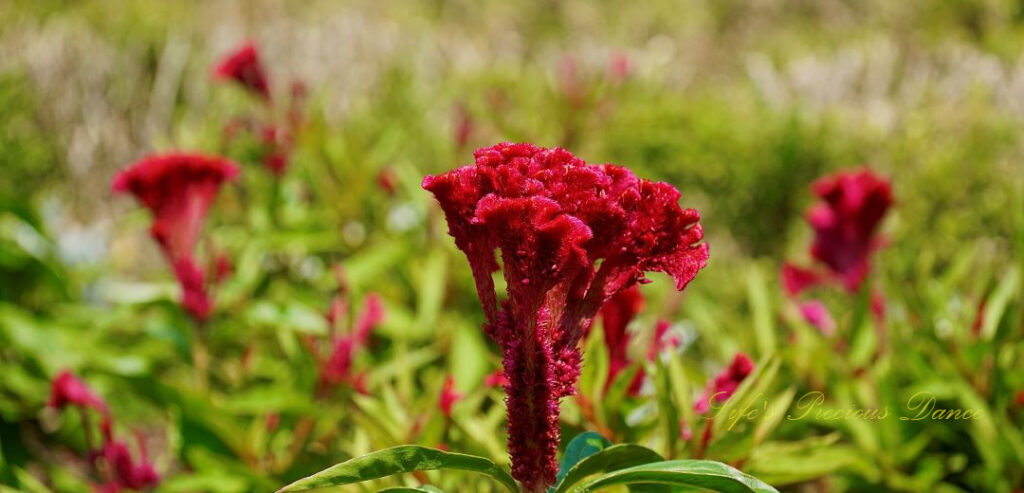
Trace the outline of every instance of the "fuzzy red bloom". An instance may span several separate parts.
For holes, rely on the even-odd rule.
[[[135,490],[140,490],[154,486],[159,483],[160,479],[152,464],[150,464],[145,456],[146,451],[142,450],[142,456],[138,462],[132,457],[126,444],[115,440],[108,440],[100,452],[100,456],[107,464],[113,477],[112,481],[103,487],[109,488],[113,487],[112,491],[119,491],[118,488],[129,488]],[[142,448],[141,439],[139,448]]]
[[[221,158],[197,154],[171,153],[148,156],[114,176],[113,187],[114,192],[129,192],[154,214],[154,221],[149,230],[168,260],[183,288],[183,305],[197,318],[202,320],[209,314],[210,302],[206,293],[204,275],[193,259],[194,251],[203,227],[207,213],[222,184],[235,178],[238,172],[237,165]]]
[[[81,380],[68,370],[63,370],[53,380],[48,406],[55,409],[61,409],[69,405],[85,408],[91,408],[105,415],[108,415],[108,408],[105,402],[98,396]]]
[[[557,469],[555,457],[559,440],[558,399],[574,393],[581,358],[577,343],[599,309],[611,296],[643,280],[645,271],[662,271],[672,276],[681,290],[708,261],[697,211],[679,208],[679,191],[667,184],[639,179],[627,168],[611,165],[589,165],[562,149],[546,149],[527,144],[503,143],[476,151],[476,164],[424,179],[423,187],[434,194],[445,213],[450,233],[468,258],[486,318],[484,329],[500,346],[507,379],[508,432],[513,474],[529,491],[538,491],[553,483]],[[498,267],[495,250],[501,250],[508,298],[500,304],[491,275]]]
[[[439,399],[439,405],[445,417],[451,418],[452,407],[455,403],[463,399],[463,395],[455,390],[453,376],[447,376],[442,389]]]
[[[717,402],[723,402],[733,395],[742,382],[753,370],[754,364],[750,357],[743,353],[738,353],[729,366],[724,370],[710,383],[693,407],[696,412],[702,414],[707,412],[710,408],[711,399]]]
[[[812,185],[812,191],[822,200],[808,211],[807,220],[815,231],[815,238],[811,248],[812,256],[823,263],[842,280],[845,287],[852,292],[858,290],[869,269],[869,256],[880,244],[880,240],[874,235],[878,225],[893,202],[891,188],[889,182],[867,170],[856,172],[843,172],[820,179]]]
[[[224,57],[214,69],[215,78],[223,80],[233,80],[266,101],[270,101],[269,85],[255,45],[247,41]]]
[[[802,315],[807,322],[816,328],[824,335],[829,336],[835,333],[836,325],[834,320],[827,308],[820,300],[811,300],[800,304],[799,308]]]
[[[376,185],[388,195],[393,195],[397,189],[398,183],[398,179],[394,171],[389,167],[384,167],[378,173],[376,179]]]
[[[474,124],[472,116],[464,105],[458,105],[455,110],[454,123],[455,128],[454,133],[454,138],[456,149],[461,150],[465,148],[474,130]]]

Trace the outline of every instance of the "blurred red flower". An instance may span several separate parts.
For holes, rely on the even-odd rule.
[[[237,165],[222,158],[190,153],[170,153],[146,157],[116,175],[113,182],[113,191],[131,193],[154,214],[154,220],[150,231],[170,264],[183,289],[183,304],[190,313],[200,321],[209,315],[210,302],[206,293],[204,274],[193,259],[194,251],[210,207],[222,184],[235,178],[238,172]]]
[[[439,399],[439,405],[445,417],[451,418],[452,407],[455,403],[463,399],[463,395],[455,390],[453,377],[449,375],[446,378]]]
[[[108,439],[99,454],[108,466],[112,477],[110,481],[101,487],[108,488],[104,491],[120,491],[120,488],[127,488],[135,490],[140,490],[154,486],[159,483],[160,478],[152,464],[148,462],[142,441],[139,441],[140,458],[137,462],[132,456],[126,444],[116,440]]]
[[[53,379],[48,406],[55,409],[61,409],[69,405],[85,408],[91,408],[105,415],[108,415],[108,405],[98,396],[81,380],[68,370],[63,370]]]
[[[733,395],[742,382],[754,370],[754,364],[750,357],[743,353],[737,353],[728,367],[719,374],[707,387],[694,406],[695,412],[703,414],[709,410],[712,398],[715,402],[724,402]]]
[[[245,42],[220,60],[213,70],[215,78],[223,80],[233,80],[266,101],[270,101],[270,94],[267,79],[256,48],[252,42]]]
[[[893,202],[890,182],[868,170],[854,172],[842,172],[822,178],[813,184],[812,191],[822,200],[808,211],[807,220],[815,231],[815,238],[810,250],[813,257],[826,265],[842,282],[850,292],[857,291],[869,270],[870,254],[882,244],[874,231]]]
[[[835,333],[836,325],[834,320],[824,303],[819,300],[811,300],[800,304],[799,308],[802,315],[805,320],[814,327],[818,329],[823,335],[829,336]]]
[[[607,378],[605,384],[605,391],[611,385],[617,375],[632,363],[626,351],[632,338],[626,328],[643,307],[643,299],[636,284],[615,294],[604,304],[600,311],[603,321],[604,341],[609,354],[609,365]],[[639,389],[639,383],[643,376],[638,372],[636,389],[631,388],[634,392]]]
[[[602,305],[614,294],[644,280],[645,271],[662,271],[675,278],[677,289],[683,289],[706,263],[708,256],[697,211],[678,207],[679,192],[671,185],[639,179],[627,168],[611,165],[589,165],[563,149],[543,149],[530,144],[503,143],[476,151],[475,164],[423,179],[423,187],[434,194],[444,212],[456,244],[467,256],[486,318],[484,329],[500,346],[507,378],[508,432],[513,475],[529,491],[541,491],[554,482],[557,465],[555,457],[559,440],[558,399],[574,393],[581,358],[576,344]],[[499,268],[494,255],[500,249],[509,299],[499,304],[491,274]]]
[[[383,304],[379,296],[375,293],[371,293],[366,296],[362,309],[358,315],[351,331],[335,336],[331,352],[327,359],[321,363],[320,372],[321,385],[326,386],[343,383],[348,383],[361,391],[365,389],[362,375],[353,374],[352,368],[354,359],[358,351],[367,345],[373,328],[381,323],[384,316]],[[340,319],[347,311],[343,302],[332,302],[332,308],[328,315],[329,322],[334,326],[341,323]]]

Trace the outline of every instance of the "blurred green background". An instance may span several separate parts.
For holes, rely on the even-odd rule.
[[[762,385],[770,397],[824,389],[834,406],[903,405],[916,390],[932,390],[946,407],[982,407],[984,419],[958,422],[782,422],[739,430],[708,453],[792,491],[1008,491],[1024,486],[1024,440],[1021,433],[1024,356],[1021,275],[1024,256],[1024,1],[683,0],[679,1],[310,1],[6,0],[0,4],[0,481],[20,490],[86,491],[80,428],[74,418],[43,411],[52,375],[69,366],[109,400],[124,429],[144,430],[165,491],[266,491],[354,455],[404,442],[448,446],[504,460],[502,392],[480,384],[497,363],[496,351],[478,328],[482,317],[465,260],[452,244],[435,203],[418,187],[422,176],[472,162],[471,149],[507,140],[565,147],[591,163],[612,162],[680,188],[683,206],[700,209],[712,261],[680,297],[663,277],[644,290],[649,302],[637,331],[648,333],[655,317],[668,317],[690,340],[673,361],[650,370],[667,382],[636,402],[606,402],[596,418],[619,435],[683,459],[693,451],[670,436],[669,409],[687,407],[695,392],[740,349],[775,371]],[[882,227],[890,245],[876,256],[871,283],[887,294],[887,334],[863,337],[864,304],[841,293],[824,293],[840,326],[839,336],[868,355],[877,346],[891,349],[871,363],[834,356],[832,343],[809,332],[779,288],[777,272],[784,258],[806,263],[810,230],[802,219],[815,177],[864,164],[892,180],[896,203]],[[236,271],[217,293],[218,314],[201,336],[176,306],[177,287],[147,232],[150,216],[129,199],[111,195],[112,174],[151,151],[193,148],[226,154],[244,165],[240,185],[223,191],[207,226],[206,251],[228,253]],[[308,87],[305,118],[288,171],[279,180],[259,163],[256,139],[226,144],[223,127],[234,119],[270,118],[266,109],[241,89],[211,81],[211,64],[246,38],[258,44],[275,99],[286,101],[293,80]],[[343,392],[323,403],[312,398],[317,367],[302,348],[303,337],[326,333],[323,315],[337,288],[331,265],[344,265],[354,309],[369,291],[382,294],[388,316],[358,365],[368,371],[369,396]],[[450,424],[436,414],[437,396],[447,372],[467,397]],[[195,383],[192,347],[200,336],[211,353],[209,386]],[[594,424],[568,401],[563,419],[568,437]],[[472,477],[430,478],[455,492],[484,490]],[[393,194],[377,185],[382,170],[397,180]],[[980,338],[970,327],[983,317]]]

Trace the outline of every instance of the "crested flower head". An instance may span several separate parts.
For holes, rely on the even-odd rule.
[[[190,256],[198,240],[208,211],[222,184],[235,178],[239,172],[236,164],[222,158],[191,153],[170,153],[148,156],[117,174],[113,182],[113,191],[131,193],[153,213],[155,219],[151,229],[152,236],[158,241],[166,256],[173,261]]]
[[[557,467],[555,456],[559,440],[558,399],[574,392],[579,373],[580,356],[577,343],[599,309],[611,296],[644,280],[645,271],[662,271],[674,277],[677,289],[683,289],[706,263],[708,256],[697,211],[678,207],[679,192],[669,184],[639,179],[628,169],[612,165],[589,165],[564,149],[547,149],[528,144],[503,143],[477,150],[475,164],[423,179],[423,187],[434,194],[445,213],[450,233],[468,258],[486,318],[485,330],[502,349],[507,388],[509,446],[513,474],[529,491],[539,491],[554,482]],[[491,275],[499,267],[494,254],[500,249],[508,298],[500,304]]]
[[[214,68],[214,77],[222,80],[233,80],[266,101],[270,101],[269,85],[255,45],[251,42],[246,42],[225,56]]]
[[[105,402],[98,396],[81,380],[68,370],[63,370],[53,380],[48,406],[55,409],[61,409],[69,405],[85,408],[91,408],[105,415],[108,414],[108,408]]]
[[[878,225],[893,201],[891,189],[889,182],[867,170],[855,172],[843,172],[820,179],[812,185],[812,191],[822,200],[809,210],[807,220],[815,231],[815,238],[811,248],[812,256],[823,263],[842,280],[845,287],[851,291],[856,291],[868,273],[870,253],[881,245],[875,234]]]
[[[154,220],[150,232],[171,265],[183,291],[182,303],[189,312],[199,320],[206,319],[211,309],[211,303],[206,293],[205,276],[194,259],[194,250],[198,242],[208,211],[222,184],[235,178],[238,172],[238,166],[222,158],[188,153],[150,155],[117,174],[113,182],[113,191],[131,193],[154,214]]]
[[[754,364],[751,358],[743,353],[737,353],[728,367],[719,374],[707,387],[694,406],[695,411],[702,414],[707,412],[710,408],[711,401],[718,402],[723,402],[733,395],[743,381],[753,370]]]

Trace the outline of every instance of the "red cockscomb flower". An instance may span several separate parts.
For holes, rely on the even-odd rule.
[[[558,400],[574,392],[579,373],[580,356],[577,343],[599,309],[611,296],[644,280],[646,271],[661,271],[671,275],[682,290],[706,264],[708,253],[696,211],[678,207],[679,192],[671,185],[639,179],[628,169],[612,165],[589,165],[562,149],[543,149],[530,144],[503,143],[477,150],[475,164],[424,179],[422,187],[433,193],[444,211],[452,237],[468,258],[486,318],[484,329],[500,346],[507,379],[508,434],[513,476],[529,491],[541,491],[554,482],[557,469],[555,457],[559,441]],[[499,303],[491,274],[498,269],[494,251],[501,250],[509,299]]]
[[[723,402],[733,395],[742,382],[753,370],[754,364],[750,357],[743,353],[737,353],[729,366],[724,370],[710,383],[694,406],[695,412],[702,414],[708,412],[712,399],[716,402]]]
[[[215,78],[223,80],[234,80],[248,90],[254,93],[266,101],[270,101],[270,94],[267,79],[255,46],[252,42],[246,42],[225,56],[215,68],[214,73]]]
[[[808,211],[807,220],[815,231],[815,238],[810,250],[813,257],[826,265],[842,282],[849,291],[857,291],[868,272],[870,255],[880,244],[880,240],[874,235],[878,225],[893,201],[891,189],[889,182],[867,170],[856,172],[843,172],[820,179],[812,185],[813,192],[822,200]]]
[[[183,288],[183,304],[196,319],[204,320],[209,313],[210,304],[205,287],[205,276],[192,257],[209,209],[222,184],[235,178],[238,172],[237,165],[222,158],[188,153],[171,153],[146,157],[116,175],[113,182],[113,191],[131,193],[154,214],[154,221],[150,229]]]
[[[69,405],[85,408],[91,408],[105,415],[108,415],[108,408],[105,402],[98,396],[81,380],[68,370],[62,370],[53,380],[48,406],[55,409],[61,409]]]
[[[446,378],[439,399],[439,405],[445,417],[450,418],[453,405],[464,397],[462,394],[455,390],[454,381],[453,377],[449,375]]]

